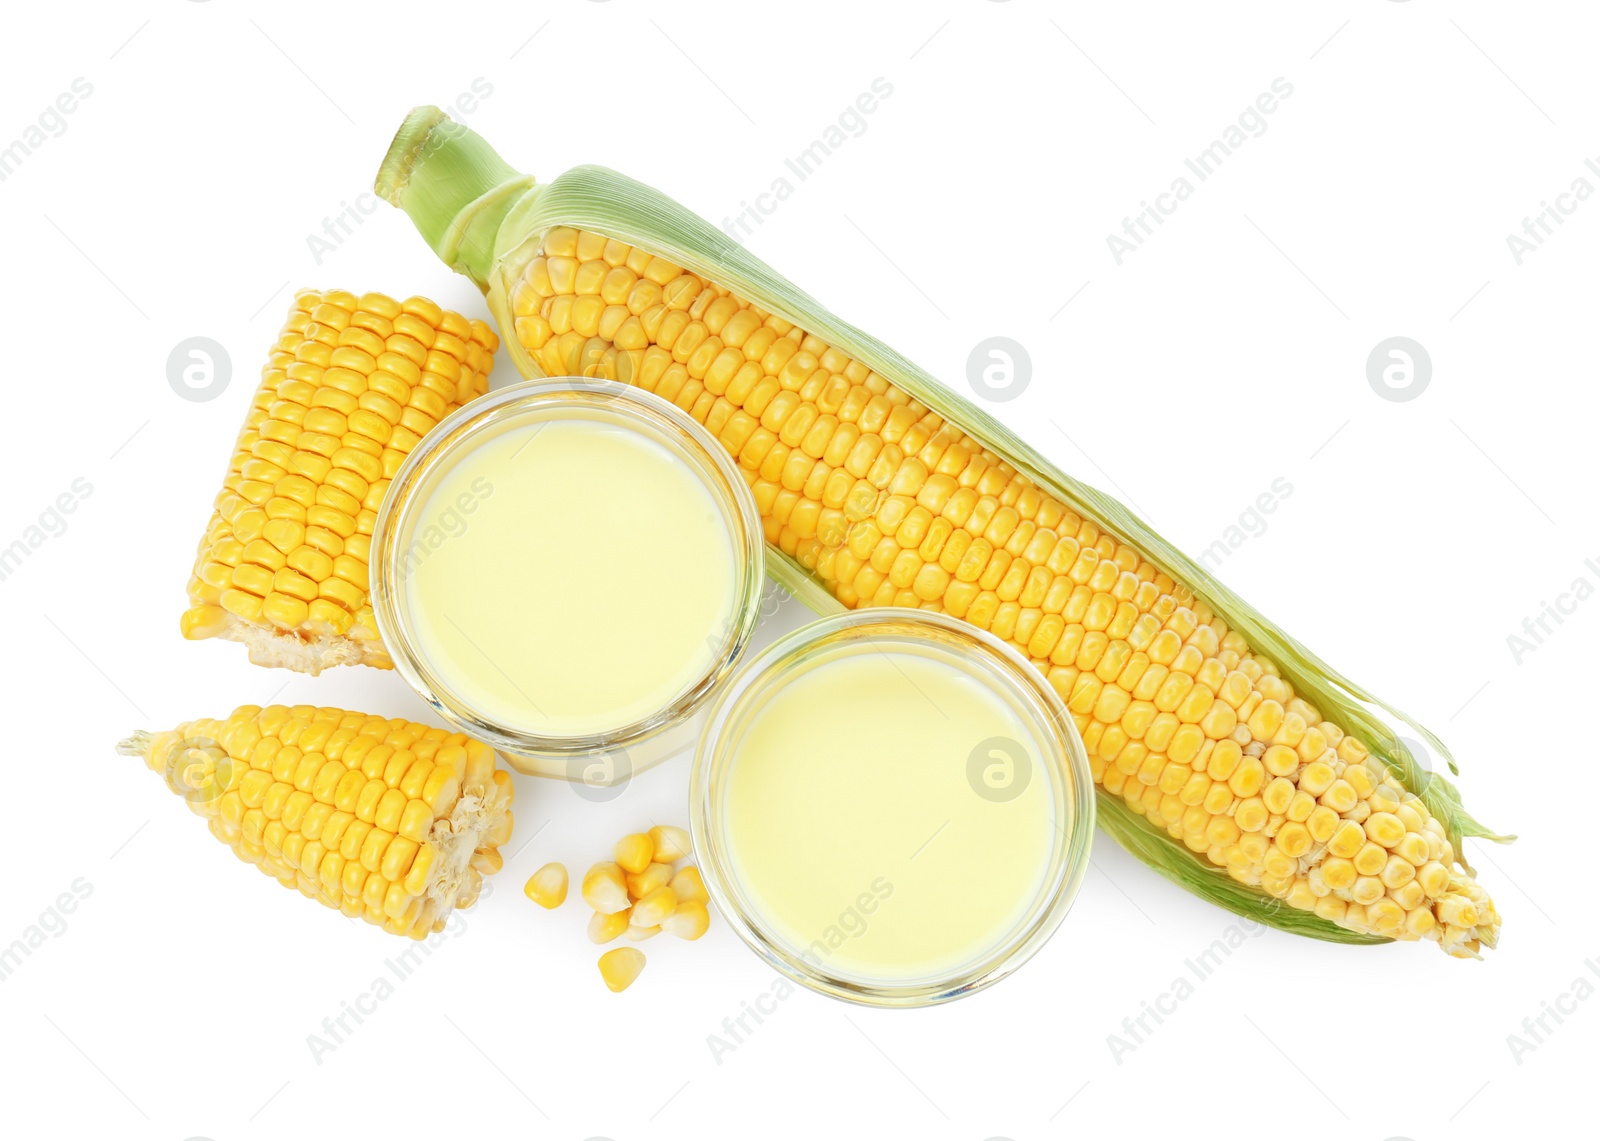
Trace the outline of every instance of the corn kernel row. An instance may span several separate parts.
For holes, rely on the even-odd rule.
[[[975,439],[834,346],[668,260],[591,231],[555,226],[510,291],[516,338],[544,373],[618,379],[650,390],[692,415],[730,450],[755,495],[768,541],[812,570],[845,606],[896,605],[943,611],[1002,637],[1031,660],[1064,699],[1085,741],[1097,782],[1174,838],[1245,884],[1355,931],[1435,941],[1451,955],[1468,956],[1495,940],[1500,918],[1422,801],[1402,790],[1379,759],[1308,703],[1192,590],[1158,570],[1141,552],[1065,507]]]

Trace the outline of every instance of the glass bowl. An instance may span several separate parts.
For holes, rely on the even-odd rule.
[[[871,1006],[925,1006],[972,994],[1009,975],[1038,950],[1061,922],[1085,874],[1095,818],[1093,782],[1083,742],[1056,692],[1026,660],[988,633],[941,613],[878,607],[823,618],[785,636],[748,661],[718,695],[706,719],[691,778],[690,807],[694,845],[709,894],[738,935],[776,970],[817,992]],[[981,919],[938,910],[940,892],[983,891],[992,885],[997,901]],[[885,924],[874,960],[853,949],[867,947],[875,923]],[[1002,736],[986,735],[996,723],[1008,726]]]
[[[600,786],[614,785],[695,740],[695,717],[738,661],[758,622],[764,576],[763,531],[752,493],[724,448],[693,418],[649,392],[614,382],[569,377],[519,382],[487,394],[450,414],[413,449],[394,476],[376,521],[371,550],[371,598],[378,630],[398,672],[446,721],[499,749],[519,771]],[[653,531],[656,539],[688,535],[678,558],[650,557],[657,547],[623,560],[615,552],[636,547]],[[615,458],[632,466],[615,469],[637,479],[619,494],[608,479],[596,479]],[[692,528],[667,527],[667,514],[688,503]],[[612,625],[612,637],[585,643],[588,621]],[[567,648],[561,663],[539,656],[542,644]],[[450,543],[487,525],[462,546],[441,556]]]

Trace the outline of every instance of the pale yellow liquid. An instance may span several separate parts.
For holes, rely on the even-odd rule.
[[[760,923],[816,967],[859,982],[901,983],[944,975],[983,961],[1018,925],[1041,891],[1055,842],[1055,794],[1033,727],[985,681],[960,666],[890,645],[818,663],[782,684],[751,717],[728,770],[724,819],[732,867]],[[998,736],[1020,742],[1030,755],[1032,772],[1020,795],[1004,803],[980,795],[969,782],[968,759],[979,743]]]
[[[574,418],[516,427],[461,454],[434,487],[420,512],[411,538],[429,548],[404,580],[403,601],[421,656],[448,690],[486,721],[542,736],[578,736],[615,730],[656,714],[707,674],[733,620],[736,575],[734,547],[722,512],[697,473],[660,443],[618,425]]]

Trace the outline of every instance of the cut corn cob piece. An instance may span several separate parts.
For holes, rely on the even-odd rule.
[[[337,663],[390,667],[368,603],[369,541],[384,492],[406,454],[443,416],[486,390],[498,339],[485,323],[446,310],[419,296],[401,302],[380,294],[301,291],[295,298],[286,323],[271,353],[197,554],[180,629],[190,639],[217,637],[244,642],[254,663],[315,673]]]
[[[1111,498],[1077,481],[894,351],[839,320],[719,231],[650,188],[598,167],[580,167],[543,186],[507,165],[478,135],[422,107],[403,124],[378,175],[377,192],[407,212],[438,255],[483,288],[523,375],[584,375],[634,383],[683,408],[729,448],[755,493],[770,544],[768,572],[817,611],[889,604],[942,610],[992,632],[1028,657],[1060,693],[1082,734],[1100,790],[1099,823],[1147,864],[1202,897],[1277,929],[1343,942],[1430,938],[1458,957],[1495,943],[1500,918],[1463,858],[1465,836],[1505,840],[1467,815],[1449,779],[1424,772],[1378,710],[1413,727],[1448,761],[1439,739],[1322,662]],[[1433,888],[1418,906],[1397,865],[1387,881],[1345,865],[1371,843],[1385,872],[1391,845]]]
[[[509,834],[513,788],[509,774],[497,769],[494,751],[480,742],[421,724],[313,706],[242,706],[224,720],[204,719],[184,723],[169,732],[137,733],[118,745],[119,754],[141,756],[241,860],[333,909],[416,939],[443,928],[452,908],[470,906],[478,896],[485,856],[498,866],[497,844]]]

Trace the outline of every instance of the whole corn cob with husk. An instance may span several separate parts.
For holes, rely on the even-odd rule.
[[[224,720],[197,719],[166,732],[135,734],[117,746],[120,753],[142,757],[241,860],[347,916],[361,917],[391,933],[420,938],[443,928],[451,909],[470,906],[478,897],[483,878],[503,865],[498,849],[511,836],[513,787],[509,773],[496,767],[494,750],[475,740],[418,723],[312,706],[242,706]]]
[[[1428,938],[1456,957],[1494,945],[1501,919],[1463,859],[1464,836],[1499,838],[1466,814],[1449,779],[1424,772],[1373,705],[1412,726],[1448,759],[1437,738],[1336,672],[1170,545],[1117,501],[1079,482],[891,349],[835,317],[711,225],[649,188],[603,168],[580,167],[543,186],[507,165],[481,138],[430,108],[417,108],[401,128],[376,180],[379,194],[407,212],[436,253],[483,288],[523,374],[604,377],[642,386],[690,413],[729,449],[754,491],[766,528],[769,573],[816,610],[888,604],[942,610],[992,632],[1026,655],[1060,693],[1082,734],[1099,788],[1099,823],[1144,861],[1199,896],[1278,929],[1349,943]]]
[[[252,662],[316,673],[328,666],[347,663],[390,667],[368,603],[369,540],[385,490],[406,454],[442,417],[486,390],[498,339],[489,327],[416,296],[400,302],[381,294],[300,291],[285,324],[272,350],[197,555],[180,629],[188,639],[219,637],[246,643]]]

